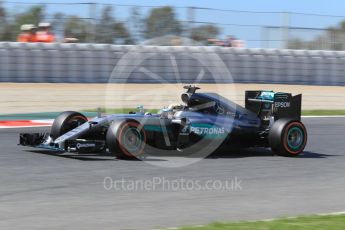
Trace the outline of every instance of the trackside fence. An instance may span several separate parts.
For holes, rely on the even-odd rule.
[[[249,49],[214,47],[188,46],[132,46],[97,44],[52,44],[0,42],[0,82],[55,83],[163,83],[252,83],[322,85],[330,85],[345,86],[345,52],[339,51],[318,51],[296,50],[262,49]],[[217,69],[216,73],[212,70]]]

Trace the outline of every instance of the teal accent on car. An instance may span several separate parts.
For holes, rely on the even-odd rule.
[[[261,93],[257,98],[257,99],[268,100],[273,101],[274,99],[274,95],[276,94],[272,91],[262,91]]]
[[[158,132],[163,132],[163,130],[161,126],[159,125],[144,125],[144,129],[145,131]]]
[[[287,138],[287,143],[290,149],[291,148],[293,150],[298,150],[301,146],[303,143],[304,139],[304,135],[302,130],[298,127],[292,127],[288,132]],[[295,132],[295,133],[297,139],[291,140],[288,138]]]

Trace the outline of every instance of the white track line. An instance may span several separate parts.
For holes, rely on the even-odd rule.
[[[338,212],[326,213],[322,213],[316,214],[320,216],[331,215],[341,215],[345,214],[345,211],[340,211]]]
[[[30,120],[30,122],[37,123],[45,123],[52,124],[54,121],[54,119],[49,119],[45,120]]]

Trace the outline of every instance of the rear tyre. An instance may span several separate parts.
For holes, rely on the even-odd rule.
[[[66,111],[58,115],[58,116],[54,121],[51,130],[51,135],[50,135],[53,139],[54,140],[61,136],[62,135],[83,124],[88,121],[86,117],[82,114],[77,112],[71,111]]]
[[[142,125],[135,121],[129,120],[130,121],[125,120],[120,122],[113,122],[110,126],[107,132],[106,139],[106,143],[109,150],[112,153],[117,157],[124,158],[131,158],[136,157],[143,154],[147,139],[145,131]]]
[[[289,156],[293,157],[299,155],[304,149],[306,145],[307,141],[307,132],[305,127],[302,122],[288,119],[280,119],[274,123],[270,131],[269,136],[269,144],[272,150],[275,154],[285,156]]]

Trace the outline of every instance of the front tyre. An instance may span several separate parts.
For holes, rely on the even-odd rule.
[[[77,112],[71,111],[66,111],[58,115],[54,121],[51,129],[51,133],[50,135],[53,139],[54,140],[66,133],[83,124],[89,120],[82,114]]]
[[[274,123],[269,133],[269,144],[273,152],[279,155],[286,156],[296,156],[303,152],[307,142],[307,132],[305,127],[302,122],[288,119],[280,119]]]
[[[113,122],[110,126],[107,132],[106,139],[106,143],[109,150],[113,154],[118,157],[125,158],[129,158],[136,157],[143,154],[147,139],[145,131],[140,123],[130,120],[123,121]]]

